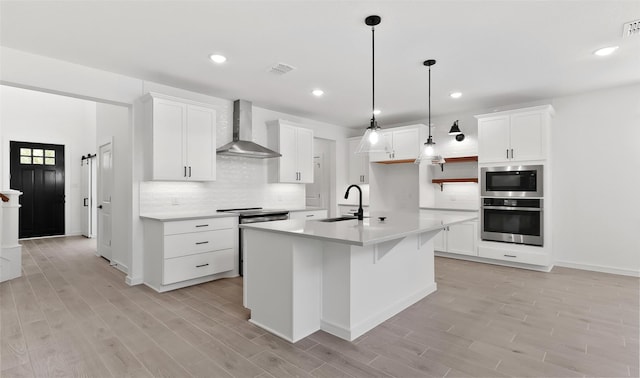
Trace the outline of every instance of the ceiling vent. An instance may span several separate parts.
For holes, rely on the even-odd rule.
[[[635,21],[628,22],[623,25],[623,38],[626,37],[630,37],[636,35],[640,35],[640,20],[633,20]]]
[[[288,73],[296,68],[292,66],[284,63],[277,63],[276,65],[272,66],[268,71],[274,74],[281,75]]]

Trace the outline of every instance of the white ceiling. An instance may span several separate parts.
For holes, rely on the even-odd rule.
[[[432,58],[438,61],[432,68],[432,116],[533,101],[608,87],[640,82],[640,35],[622,39],[622,24],[640,17],[640,0],[573,1],[447,1],[96,1],[1,1],[0,6],[0,42],[4,46],[228,99],[244,98],[258,106],[349,127],[366,126],[371,113],[371,29],[363,23],[366,16],[377,13],[383,21],[376,29],[376,104],[383,112],[377,119],[383,125],[425,118],[427,114],[427,69],[421,62]],[[280,61],[297,68],[283,77],[268,73],[269,68]],[[621,48],[607,59],[592,55],[595,49],[617,44]],[[229,58],[222,66],[207,60],[210,53],[221,53]],[[447,95],[454,90],[463,91],[463,97],[455,101]],[[325,95],[318,99],[309,93],[315,88],[323,88]]]

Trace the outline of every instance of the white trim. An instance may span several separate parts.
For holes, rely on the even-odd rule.
[[[542,266],[532,265],[514,262],[503,261],[484,258],[475,256],[465,255],[460,255],[456,254],[437,251],[434,251],[435,256],[440,257],[456,259],[469,261],[481,263],[485,263],[515,268],[525,269],[529,270],[545,272],[547,273],[551,271],[554,265],[546,266]]]
[[[322,319],[320,328],[324,331],[346,340],[352,341],[404,310],[431,294],[437,290],[437,284],[433,283],[390,305],[381,311],[363,320],[349,328],[332,323]]]
[[[556,261],[555,264],[562,267],[577,269],[591,271],[620,275],[636,277],[640,277],[640,271],[631,269],[622,269],[618,268],[599,265],[595,265],[578,263],[565,261]]]
[[[125,279],[125,283],[130,286],[133,286],[138,285],[143,283],[143,281],[142,277],[132,277],[128,275],[127,275]]]

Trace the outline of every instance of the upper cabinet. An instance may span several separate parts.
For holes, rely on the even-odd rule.
[[[478,154],[480,163],[540,160],[546,159],[548,152],[548,138],[553,108],[549,105],[475,116],[478,120]]]
[[[313,131],[284,120],[277,120],[266,123],[268,128],[267,133],[268,147],[282,154],[281,158],[275,158],[269,159],[269,181],[283,183],[313,183]]]
[[[151,93],[143,98],[144,107],[145,129],[147,136],[145,152],[146,177],[151,180],[194,181],[212,181],[216,179],[216,111],[207,105],[163,95]]]
[[[348,139],[348,148],[349,170],[349,184],[369,184],[369,156],[365,153],[355,153],[362,137],[357,137]]]
[[[419,156],[420,150],[420,127],[425,125],[410,125],[412,126],[407,126],[384,130],[383,133],[389,142],[391,149],[388,153],[381,152],[373,153],[370,154],[370,161],[375,162],[387,162],[409,160],[413,161]]]

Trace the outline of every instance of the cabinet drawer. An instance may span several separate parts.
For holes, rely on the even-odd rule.
[[[235,240],[237,236],[236,229],[227,229],[170,235],[164,236],[164,258],[172,258],[210,251],[233,248]]]
[[[480,247],[478,251],[478,256],[481,257],[521,263],[545,266],[549,265],[549,256],[545,253],[538,253],[522,251],[516,251],[504,249],[497,249],[484,247]]]
[[[170,222],[166,222],[164,225],[164,234],[168,235],[193,232],[210,231],[210,230],[230,228],[234,227],[237,221],[234,217],[223,217],[221,218],[210,218],[190,220]]]
[[[164,260],[163,271],[163,283],[164,285],[196,278],[232,270],[234,267],[234,254],[233,249],[215,251]]]

